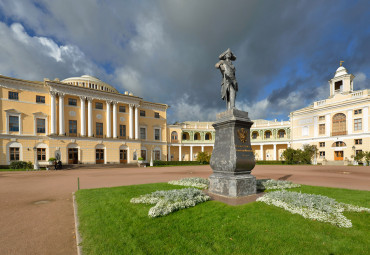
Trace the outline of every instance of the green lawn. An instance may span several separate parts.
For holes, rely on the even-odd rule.
[[[81,190],[76,193],[84,254],[369,254],[370,248],[370,213],[343,213],[353,222],[353,227],[348,229],[336,227],[330,224],[305,219],[299,215],[294,215],[281,209],[258,202],[237,206],[231,206],[215,201],[211,201],[200,204],[195,207],[179,211],[164,217],[156,218],[148,218],[148,211],[151,205],[133,204],[129,202],[131,198],[158,190],[165,190],[184,187],[171,185],[164,183],[150,184],[86,190]],[[338,201],[366,207],[370,207],[370,192],[364,191],[307,186],[290,190],[324,195],[334,198]]]

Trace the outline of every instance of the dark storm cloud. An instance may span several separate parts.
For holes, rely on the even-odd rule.
[[[344,1],[224,1],[217,0],[201,1],[177,1],[173,0],[143,1],[71,1],[13,1],[0,1],[0,8],[3,18],[2,30],[4,45],[0,50],[0,73],[11,75],[15,74],[20,78],[51,77],[56,75],[61,78],[79,75],[89,72],[114,85],[121,91],[128,90],[148,100],[166,103],[172,106],[169,112],[170,121],[199,120],[213,120],[215,113],[224,109],[224,103],[220,98],[220,87],[221,75],[214,67],[220,53],[230,47],[237,56],[235,63],[240,90],[237,98],[239,107],[249,111],[253,118],[272,118],[289,115],[289,111],[302,107],[326,96],[328,80],[332,78],[340,60],[346,60],[345,65],[350,72],[359,74],[359,88],[365,88],[370,74],[369,56],[370,52],[370,18],[368,14],[370,7],[369,1],[348,2]],[[13,43],[5,38],[13,33],[11,27],[12,22],[20,22],[29,33],[26,37],[32,44],[21,42]],[[40,43],[40,38],[47,38],[52,48]],[[10,51],[13,61],[5,61]],[[59,60],[55,53],[61,52]],[[15,60],[23,58],[22,64]],[[37,69],[31,66],[46,66]]]

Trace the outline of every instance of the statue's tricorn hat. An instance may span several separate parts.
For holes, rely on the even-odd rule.
[[[230,53],[231,57],[229,58],[233,61],[236,60],[236,57],[231,51],[229,47],[225,52],[222,53],[219,57],[220,60],[226,60],[226,54],[229,53]]]

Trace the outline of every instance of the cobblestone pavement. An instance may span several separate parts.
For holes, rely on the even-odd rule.
[[[54,254],[76,254],[72,197],[71,193],[77,190],[77,176],[80,180],[80,185],[82,189],[162,182],[191,176],[208,177],[212,172],[209,166],[184,166],[180,167],[142,168],[130,168],[112,169],[112,168],[57,171],[0,172],[0,254]],[[257,178],[287,179],[302,184],[346,188],[351,189],[370,190],[370,167],[320,166],[257,166],[252,172]]]

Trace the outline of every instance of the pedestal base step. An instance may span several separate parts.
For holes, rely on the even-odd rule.
[[[218,174],[213,174],[209,177],[210,183],[209,192],[214,194],[223,196],[228,197],[242,197],[254,194],[256,194],[257,189],[256,188],[256,177],[250,174],[240,175]]]

